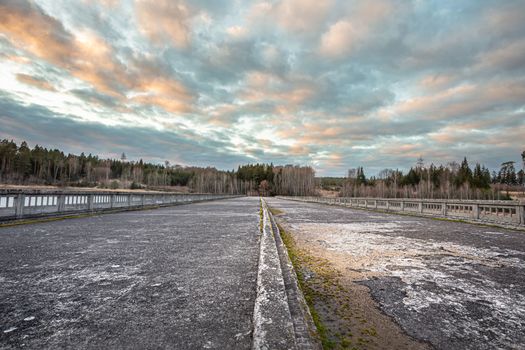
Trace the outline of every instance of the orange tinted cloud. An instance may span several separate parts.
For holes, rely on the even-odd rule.
[[[93,85],[97,90],[113,96],[122,98],[124,97],[123,90],[131,88],[134,83],[134,79],[129,73],[124,65],[115,59],[112,47],[102,38],[92,32],[82,32],[77,35],[74,42],[75,48],[75,54],[71,55],[73,64],[70,68],[72,75]]]
[[[294,144],[288,148],[288,153],[292,155],[298,156],[303,155],[307,155],[310,153],[310,149],[305,145],[298,143],[296,143]]]
[[[16,77],[17,80],[25,84],[33,86],[43,90],[54,91],[56,91],[55,87],[52,84],[45,80],[34,77],[30,75],[24,74],[17,74]]]
[[[323,55],[330,56],[338,56],[350,52],[354,43],[359,35],[353,24],[346,20],[340,20],[331,26],[326,33],[324,33],[321,39],[321,45],[320,50]]]
[[[322,27],[332,8],[334,0],[282,0],[277,2],[271,1],[257,1],[251,7],[246,17],[248,23],[252,24],[267,24],[269,19],[285,32],[302,35],[307,34],[317,34]]]
[[[135,103],[152,105],[157,106],[169,112],[176,113],[184,113],[192,110],[191,103],[193,97],[180,82],[170,78],[145,76],[139,78],[134,87],[134,92],[139,94],[130,100]]]
[[[140,0],[136,2],[135,9],[140,31],[155,43],[162,44],[168,42],[179,48],[183,48],[188,46],[190,41],[190,10],[185,1],[179,0]]]
[[[70,72],[73,76],[90,83],[103,92],[115,95],[120,94],[115,87],[115,81],[122,83],[122,76],[125,69],[118,64],[112,56],[111,48],[104,41],[93,33],[85,32],[75,36],[66,31],[60,22],[44,13],[32,3],[22,2],[8,2],[0,5],[0,31],[6,34],[11,40],[12,44],[34,55]]]
[[[465,84],[432,94],[417,97],[401,101],[386,110],[380,111],[380,115],[384,116],[417,117],[422,120],[440,119],[445,120],[474,114],[489,110],[499,105],[503,105],[520,104],[525,98],[525,86],[519,82],[501,82],[496,82],[477,85],[471,84]]]
[[[59,21],[45,14],[38,8],[34,4],[22,1],[12,1],[2,1],[0,4],[0,32],[6,33],[12,40],[13,44],[55,64],[64,65],[69,65],[68,59],[74,50],[72,43],[72,36],[67,32]]]
[[[326,32],[322,35],[319,50],[322,55],[330,57],[336,57],[343,56],[348,54],[373,31],[375,26],[388,17],[392,10],[392,4],[387,1],[375,1],[371,2],[368,1],[359,3],[355,7],[350,9],[348,15],[341,18],[331,25]]]
[[[12,1],[0,4],[0,32],[5,33],[14,45],[69,72],[73,76],[90,84],[100,92],[119,99],[124,104],[127,100],[126,96],[129,91],[140,95],[131,102],[158,106],[169,112],[183,112],[191,110],[190,104],[192,97],[183,85],[174,78],[166,77],[164,73],[147,67],[138,62],[133,66],[127,66],[118,60],[111,45],[93,31],[84,30],[73,35],[66,31],[57,20],[43,13],[41,9],[30,3]],[[28,77],[20,76],[19,80],[31,85],[50,90],[52,87]]]
[[[111,8],[115,7],[120,4],[120,0],[97,0],[100,4],[106,7],[110,7]],[[91,1],[93,0],[89,0]]]
[[[264,103],[272,101],[276,103],[275,112],[284,114],[293,112],[315,95],[315,86],[311,83],[303,79],[297,78],[285,79],[276,75],[262,72],[249,72],[246,76],[245,83],[245,87],[239,94],[242,100],[252,103]]]
[[[428,75],[424,77],[420,80],[419,85],[424,88],[429,90],[433,90],[445,88],[448,85],[454,80],[452,76],[448,75],[434,74],[430,75]]]
[[[316,31],[326,18],[333,3],[333,0],[282,0],[274,7],[274,12],[278,19],[278,23],[287,30],[302,33],[300,32]]]

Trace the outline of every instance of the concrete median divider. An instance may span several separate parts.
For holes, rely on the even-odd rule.
[[[253,350],[270,349],[320,349],[320,345],[311,335],[314,325],[301,292],[298,287],[295,273],[279,235],[278,229],[264,200],[261,198],[261,220],[260,253],[258,266],[257,287],[257,295],[255,303],[253,321],[254,328],[253,335]]]

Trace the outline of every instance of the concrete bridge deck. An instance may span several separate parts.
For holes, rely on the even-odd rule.
[[[256,291],[257,267],[259,251],[259,200],[252,197],[194,204],[151,210],[120,213],[68,220],[0,228],[0,349],[55,349],[59,348],[88,349],[120,348],[133,349],[171,348],[176,349],[249,349],[252,345],[252,321]]]
[[[231,199],[150,210],[102,215],[75,219],[0,228],[0,349],[32,348],[117,349],[249,349],[254,347],[254,307],[261,287],[257,276],[269,272],[260,266],[259,199],[251,197]],[[357,285],[365,289],[375,302],[355,306],[376,308],[389,316],[412,338],[437,349],[521,349],[525,345],[525,239],[522,232],[466,224],[269,198],[268,205],[283,211],[277,218],[302,246],[327,259]],[[380,326],[369,342],[359,344],[358,349],[380,349],[382,344],[395,345]],[[273,289],[263,286],[267,302],[274,299]],[[279,262],[268,260],[265,267],[278,269]],[[263,319],[262,328],[280,328]],[[289,283],[282,282],[291,301]],[[266,234],[271,231],[269,220],[265,220]],[[266,240],[265,249],[274,245],[271,240]],[[289,313],[296,313],[297,308],[289,307]]]
[[[380,308],[379,317],[385,313],[413,338],[428,344],[410,348],[463,349],[525,349],[525,234],[519,231],[418,217],[412,217],[355,209],[271,198],[267,200],[268,206],[283,212],[275,217],[293,236],[300,248],[308,250],[312,256],[325,259],[340,272],[345,280],[349,280],[351,315],[356,316],[360,308]],[[393,338],[368,310],[363,310],[354,324],[352,341],[359,337],[366,338],[366,343],[357,348],[381,349],[407,349],[408,346],[396,344]],[[373,336],[360,332],[365,321],[369,332],[374,324],[378,333]],[[370,303],[361,298],[363,289],[374,298]],[[329,311],[324,320],[330,322],[334,315]]]

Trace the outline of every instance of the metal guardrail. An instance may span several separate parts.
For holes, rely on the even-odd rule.
[[[183,194],[140,192],[91,192],[75,191],[71,192],[49,191],[8,191],[0,191],[0,221],[5,221],[32,217],[64,215],[68,214],[123,209],[136,209],[153,206],[162,206],[238,197],[231,195],[203,194]]]
[[[332,198],[324,197],[289,197],[281,196],[278,198],[289,199],[299,201],[320,203],[350,207],[380,210],[394,212],[401,212],[425,216],[445,217],[449,218],[470,220],[516,226],[525,227],[525,203],[518,201],[484,201],[462,200],[409,199],[403,198],[361,198],[339,197]]]

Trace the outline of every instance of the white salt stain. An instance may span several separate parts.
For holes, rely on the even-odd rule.
[[[25,321],[31,321],[35,319],[35,317],[34,316],[30,316],[23,319]]]
[[[479,265],[489,268],[511,267],[523,271],[523,260],[515,256],[523,256],[523,252],[506,249],[479,248],[454,243],[395,236],[395,232],[407,230],[406,223],[389,222],[385,223],[316,224],[298,224],[294,225],[304,238],[321,246],[327,250],[343,254],[345,263],[352,270],[362,271],[369,276],[381,276],[398,277],[405,283],[403,303],[408,310],[424,313],[430,306],[438,304],[450,307],[460,316],[453,322],[448,322],[443,331],[451,336],[479,334],[481,330],[486,331],[486,324],[492,320],[505,324],[506,329],[499,329],[494,332],[498,344],[510,345],[507,333],[525,328],[525,295],[516,292],[514,288],[485,278],[479,272]],[[490,316],[480,319],[473,319],[467,306],[478,305],[489,312]]]
[[[79,271],[75,274],[75,278],[81,279],[88,283],[94,283],[101,284],[113,281],[126,281],[130,282],[135,281],[137,282],[145,280],[145,276],[137,275],[141,268],[136,266],[106,265],[99,265],[101,266],[87,267]]]
[[[242,333],[243,332],[235,334],[234,336],[236,340],[240,340],[242,338],[251,334],[251,331],[246,331],[248,332]]]
[[[156,287],[161,286],[161,283],[154,283],[156,284],[151,284],[152,287]]]
[[[17,327],[11,327],[3,331],[3,333],[10,333],[17,329]]]

